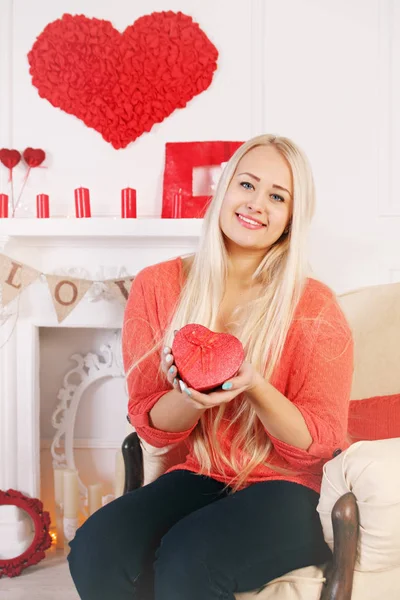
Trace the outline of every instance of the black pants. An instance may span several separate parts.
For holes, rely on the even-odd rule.
[[[68,557],[71,574],[82,600],[204,600],[234,600],[234,593],[261,588],[269,581],[292,570],[310,565],[323,563],[332,557],[325,541],[316,507],[319,494],[303,486],[285,481],[272,481],[257,483],[233,494],[228,494],[223,484],[212,479],[185,471],[176,471],[162,476],[153,483],[119,498],[94,513],[77,532]]]

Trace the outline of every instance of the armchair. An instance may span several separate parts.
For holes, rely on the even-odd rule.
[[[355,369],[349,419],[349,434],[355,442],[345,451],[326,463],[318,509],[325,537],[333,552],[333,559],[329,564],[315,565],[293,571],[269,583],[259,594],[255,591],[236,595],[237,600],[373,600],[377,599],[396,600],[400,597],[400,479],[397,475],[400,452],[400,283],[365,288],[340,296],[339,300],[352,328],[355,341]],[[184,446],[154,448],[140,438],[129,424],[128,433],[121,448],[125,467],[124,494],[153,481],[181,458]]]

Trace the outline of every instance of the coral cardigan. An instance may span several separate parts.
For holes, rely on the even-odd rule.
[[[313,441],[307,450],[300,449],[271,436],[272,448],[267,460],[271,464],[290,469],[294,474],[282,474],[262,465],[255,469],[246,484],[269,480],[288,480],[320,491],[323,464],[349,445],[347,441],[347,424],[353,369],[353,341],[349,326],[331,290],[316,280],[308,278],[285,343],[282,356],[273,373],[271,384],[289,399],[301,411]],[[178,301],[184,278],[182,260],[178,258],[145,268],[138,274],[133,283],[125,311],[123,330],[123,358],[126,373],[133,361],[141,357],[161,339]],[[183,469],[199,473],[200,467],[192,451],[190,435],[194,428],[180,432],[167,432],[153,428],[149,420],[149,411],[170,388],[169,384],[160,373],[160,349],[156,350],[140,364],[127,378],[129,398],[128,410],[131,423],[141,438],[156,448],[185,441],[188,447],[188,454],[184,463],[175,466],[169,470]],[[228,450],[237,429],[235,424],[224,436],[221,428],[221,442]],[[217,480],[227,482],[236,475],[228,470],[223,475],[214,468],[209,475]],[[228,405],[226,416],[235,408],[235,400]],[[220,427],[227,427],[224,419]]]

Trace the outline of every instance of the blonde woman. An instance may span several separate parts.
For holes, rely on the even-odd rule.
[[[188,447],[187,459],[150,484],[122,497],[96,512],[78,531],[69,556],[72,575],[82,600],[234,600],[234,593],[260,589],[271,580],[299,567],[322,563],[330,558],[316,510],[324,463],[346,447],[346,429],[353,365],[353,344],[349,327],[330,288],[308,276],[306,254],[307,233],[314,210],[314,183],[308,162],[302,151],[287,138],[263,134],[240,147],[225,168],[205,218],[204,232],[196,255],[172,260],[143,269],[135,279],[125,313],[123,349],[129,392],[129,417],[142,439],[159,448],[184,441]],[[217,332],[230,332],[242,341],[247,358],[238,373],[220,389],[207,394],[186,387],[180,380],[171,350],[174,332],[189,323],[199,323]]]

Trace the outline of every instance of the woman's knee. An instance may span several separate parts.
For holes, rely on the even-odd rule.
[[[141,566],[141,557],[143,553],[139,540],[135,538],[134,534],[136,518],[134,512],[127,513],[127,504],[119,499],[102,508],[88,518],[85,522],[77,531],[75,537],[70,543],[70,551],[68,558],[70,572],[79,593],[84,600],[94,598],[109,598],[112,589],[116,589],[121,586],[126,587],[132,586],[132,582],[138,577]]]
[[[225,591],[231,587],[231,582],[222,569],[213,551],[212,541],[207,534],[193,524],[188,525],[184,519],[173,527],[162,539],[156,554],[155,571],[155,580],[156,590],[161,591],[166,594],[168,590],[174,590],[177,598],[185,597],[185,593],[191,598],[195,589],[199,594],[202,589],[204,594],[210,585]],[[156,598],[164,596],[159,594]]]

